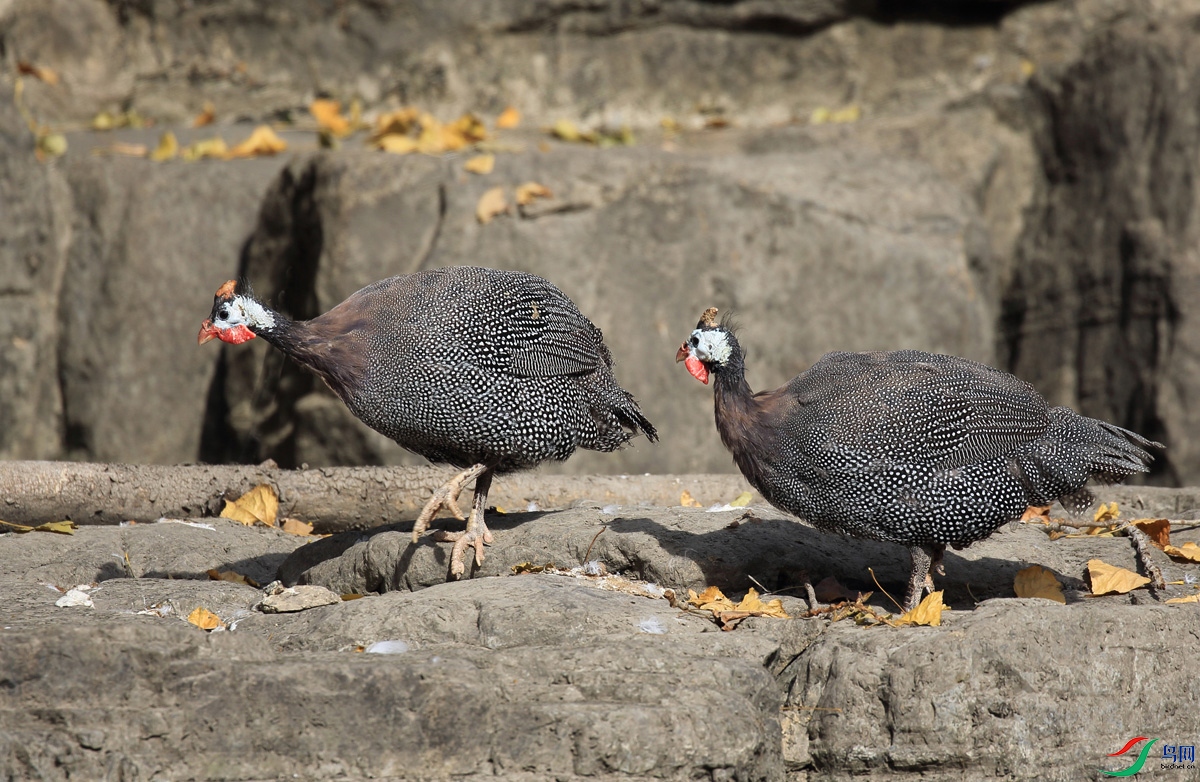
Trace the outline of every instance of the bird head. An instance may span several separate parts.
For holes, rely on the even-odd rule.
[[[705,310],[695,329],[677,351],[676,362],[682,361],[691,375],[706,385],[711,371],[718,371],[725,366],[735,354],[737,347],[736,339],[725,325],[718,323],[716,319],[717,308],[711,307]]]
[[[198,337],[198,344],[202,345],[215,338],[230,344],[241,344],[257,337],[256,332],[273,327],[276,322],[271,312],[255,299],[244,282],[230,280],[223,284],[216,292],[210,317],[203,322]]]

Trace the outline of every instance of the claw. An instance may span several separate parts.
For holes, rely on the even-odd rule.
[[[412,535],[412,542],[417,544],[420,535],[428,529],[430,523],[442,508],[447,508],[459,521],[467,518],[460,509],[457,504],[458,497],[466,483],[476,479],[486,470],[485,465],[480,464],[472,467],[458,474],[445,484],[435,491],[428,501],[414,524]]]

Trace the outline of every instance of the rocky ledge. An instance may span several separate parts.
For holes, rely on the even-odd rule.
[[[800,580],[833,577],[848,590],[872,591],[869,606],[895,611],[882,590],[899,591],[907,561],[900,548],[823,534],[759,504],[727,511],[581,502],[565,510],[493,515],[496,541],[470,579],[446,582],[448,544],[410,541],[411,522],[314,538],[212,517],[78,528],[72,536],[36,532],[0,535],[0,776],[9,779],[521,779],[1026,779],[1075,780],[1130,765],[1124,758],[1106,758],[1135,735],[1188,745],[1200,734],[1200,687],[1190,669],[1200,631],[1200,605],[1164,603],[1194,593],[1199,568],[1151,551],[1167,589],[1091,598],[1083,575],[1092,558],[1137,571],[1139,564],[1129,538],[1084,535],[1053,540],[1035,525],[1017,524],[961,552],[948,552],[942,586],[950,608],[939,627],[861,626],[851,619],[806,618]],[[1111,489],[1126,516],[1170,516],[1174,545],[1200,539],[1195,490]],[[687,590],[716,586],[735,597],[754,585],[778,598],[791,618],[751,617],[723,632],[710,613],[686,607]],[[263,584],[275,578],[321,589],[334,602],[295,612],[265,613]],[[1013,596],[1013,577],[1030,563],[1048,568],[1063,586],[1067,604]],[[214,614],[209,632],[185,620],[199,607]],[[208,572],[237,574],[251,583],[212,579]]]

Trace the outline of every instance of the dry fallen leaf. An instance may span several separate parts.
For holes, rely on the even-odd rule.
[[[150,159],[154,161],[160,162],[172,159],[177,155],[179,150],[178,143],[174,134],[170,131],[166,131],[162,135],[156,148],[150,155]]]
[[[0,521],[0,525],[9,528],[13,531],[19,533],[24,533],[36,531],[50,532],[60,534],[73,535],[78,526],[72,521],[66,520],[64,521],[49,522],[36,526],[28,526],[4,521]]]
[[[91,151],[93,155],[109,155],[135,157],[146,157],[148,153],[148,149],[145,145],[132,143],[120,142],[114,142],[107,147],[101,148],[95,148]]]
[[[203,630],[210,631],[218,627],[223,626],[221,619],[214,613],[202,607],[197,607],[188,616],[187,621]]]
[[[325,99],[317,99],[312,102],[309,107],[310,112],[316,120],[319,128],[337,137],[345,136],[353,130],[351,122],[341,115],[339,102]]]
[[[710,586],[698,595],[694,590],[688,589],[689,598],[686,604],[707,611],[711,611],[723,630],[732,630],[744,619],[754,616],[761,616],[785,619],[789,617],[784,610],[780,599],[776,598],[764,603],[753,588],[749,589],[743,599],[736,605],[715,586]]]
[[[752,493],[748,491],[744,491],[728,504],[733,507],[744,507],[748,506],[752,498]]]
[[[825,107],[819,107],[812,112],[809,119],[810,123],[814,125],[830,123],[835,124],[852,123],[858,121],[861,116],[861,109],[856,103],[837,109],[832,109]]]
[[[1200,592],[1187,596],[1168,599],[1163,602],[1170,604],[1195,603],[1200,603]]]
[[[765,603],[761,599],[755,589],[750,588],[742,600],[735,606],[733,610],[748,612],[756,616],[766,616],[778,618],[789,618],[783,608],[782,601],[778,598],[772,599]]]
[[[945,607],[942,599],[943,591],[939,590],[927,595],[916,608],[904,614],[896,620],[896,625],[901,626],[907,625],[934,626],[941,626],[941,615]]]
[[[193,121],[193,127],[203,127],[212,124],[215,120],[215,108],[211,102],[205,102],[202,112],[195,117]]]
[[[481,224],[487,224],[496,216],[507,213],[509,209],[503,187],[497,186],[486,191],[481,197],[476,208],[476,217]]]
[[[274,488],[267,484],[260,484],[233,501],[226,501],[225,506],[220,515],[226,518],[251,526],[257,523],[261,523],[267,526],[275,527],[278,510],[278,496]]]
[[[587,141],[588,139],[585,134],[582,134],[574,123],[565,119],[559,119],[550,129],[550,133],[562,141],[572,142]]]
[[[259,583],[248,577],[231,570],[224,570],[210,569],[205,572],[209,577],[212,580],[243,584],[256,588],[261,587]]]
[[[1065,600],[1060,582],[1055,577],[1052,572],[1038,565],[1033,565],[1017,572],[1014,582],[1014,589],[1017,596],[1022,598],[1031,597],[1041,598],[1064,604]]]
[[[1140,519],[1132,522],[1132,524],[1142,530],[1158,548],[1163,549],[1170,544],[1170,521],[1167,519]]]
[[[1020,522],[1037,522],[1044,523],[1049,521],[1049,505],[1043,506],[1028,506],[1026,510],[1020,518]]]
[[[517,109],[509,105],[497,118],[495,124],[498,129],[509,129],[517,127],[520,124],[521,116]]]
[[[312,534],[313,524],[292,518],[285,518],[281,525],[282,531],[286,533],[303,536],[307,536]]]
[[[65,135],[47,130],[40,131],[36,138],[35,157],[41,162],[51,158],[62,156],[68,150],[68,143]]]
[[[1169,545],[1164,547],[1164,551],[1173,558],[1194,562],[1200,562],[1200,547],[1194,542],[1185,542],[1181,547]]]
[[[1088,560],[1087,567],[1088,576],[1091,582],[1091,590],[1093,595],[1115,594],[1123,594],[1148,584],[1151,580],[1132,571],[1110,565],[1098,559]]]
[[[495,154],[481,154],[469,158],[464,164],[464,169],[469,172],[481,175],[486,175],[493,171],[495,163]]]
[[[734,605],[730,599],[726,597],[717,586],[709,586],[702,593],[698,594],[693,590],[689,589],[687,603],[702,610],[721,611],[733,610]]]
[[[217,137],[195,142],[182,150],[180,154],[181,158],[186,161],[194,161],[206,158],[214,158],[223,159],[228,156],[228,147],[224,139]]]
[[[394,134],[388,134],[378,139],[376,143],[379,148],[385,151],[396,154],[408,154],[417,151],[417,144],[416,140],[406,135]]]
[[[1113,502],[1100,505],[1095,512],[1093,521],[1098,524],[1103,522],[1115,520],[1119,518],[1120,514],[1117,503]]]
[[[46,67],[37,65],[20,59],[17,63],[18,72],[25,75],[31,75],[49,85],[57,85],[60,80],[55,70]]]
[[[703,507],[701,503],[693,498],[689,491],[685,489],[682,491],[680,499],[680,506],[685,507],[698,508]]]
[[[533,181],[523,183],[516,188],[515,195],[515,199],[518,205],[524,206],[532,203],[535,199],[542,198],[552,198],[552,193],[548,188],[541,184]]]
[[[227,157],[232,158],[242,158],[274,155],[287,149],[287,143],[282,139],[267,125],[260,125],[243,141],[228,150]]]

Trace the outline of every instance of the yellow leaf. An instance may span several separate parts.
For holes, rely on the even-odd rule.
[[[156,148],[150,155],[150,159],[154,161],[160,162],[174,158],[178,153],[179,148],[175,135],[170,131],[166,131],[162,135]]]
[[[371,141],[375,142],[388,135],[406,135],[416,128],[420,113],[415,107],[406,107],[380,116],[376,121],[375,129],[371,136]]]
[[[534,181],[530,181],[516,187],[515,196],[516,202],[522,206],[528,205],[538,198],[553,198],[552,194],[550,190],[544,186]]]
[[[0,520],[0,524],[18,533],[25,533],[33,531],[34,527]]]
[[[488,139],[488,135],[485,125],[478,117],[470,113],[466,113],[448,126],[451,132],[467,143],[474,143]]]
[[[765,603],[761,600],[756,590],[750,587],[744,598],[734,607],[734,611],[748,612],[754,615],[781,618],[789,618],[783,608],[782,601],[776,597]]]
[[[196,142],[183,149],[181,153],[181,158],[186,161],[194,161],[206,158],[226,158],[228,153],[228,146],[220,136]]]
[[[215,120],[215,108],[211,102],[205,102],[202,112],[193,119],[193,127],[203,127],[212,124]]]
[[[1197,603],[1200,603],[1200,592],[1187,596],[1168,599],[1164,602],[1168,604]]]
[[[317,121],[319,128],[327,131],[335,136],[345,136],[353,130],[350,121],[343,117],[340,112],[340,102],[320,98],[312,102],[309,107],[310,112]]]
[[[1020,71],[1023,77],[1028,78],[1032,76],[1036,71],[1036,65],[1030,59],[1022,59],[1020,63]]]
[[[250,526],[256,523],[261,523],[267,526],[275,526],[278,509],[278,496],[273,488],[266,484],[262,484],[252,489],[234,501],[227,501],[223,510],[221,516]]]
[[[738,495],[738,496],[728,504],[733,507],[744,507],[748,506],[752,498],[752,494],[748,491],[744,491]]]
[[[1170,545],[1170,521],[1167,519],[1143,519],[1133,521],[1132,524],[1147,534],[1153,544],[1161,549],[1165,549],[1166,546]]]
[[[1182,547],[1178,547],[1170,545],[1164,546],[1164,551],[1173,558],[1194,562],[1200,562],[1200,547],[1194,542],[1185,542]]]
[[[689,588],[688,593],[689,598],[687,603],[702,610],[721,611],[733,611],[735,607],[731,600],[725,596],[717,586],[710,586],[698,595]]]
[[[227,156],[231,158],[243,158],[274,155],[287,149],[287,143],[282,139],[267,125],[260,125],[253,131],[251,135],[228,151]]]
[[[68,143],[66,138],[63,134],[54,132],[46,132],[37,136],[35,154],[39,160],[44,160],[51,157],[58,157],[66,153],[68,147]]]
[[[408,154],[417,150],[417,144],[416,140],[406,135],[396,134],[389,134],[383,136],[376,140],[376,145],[382,150],[396,154]]]
[[[565,119],[559,119],[553,126],[550,131],[552,135],[563,141],[572,142],[585,141],[587,140],[574,123]]]
[[[945,608],[942,598],[944,592],[940,590],[927,595],[913,610],[906,613],[896,620],[896,624],[901,626],[905,625],[940,626],[941,622],[941,615]]]
[[[218,627],[223,626],[223,623],[217,615],[210,611],[202,607],[197,607],[188,616],[187,621],[192,624],[203,630],[210,631]]]
[[[487,224],[496,216],[507,213],[509,209],[503,187],[498,186],[488,190],[481,196],[476,208],[476,214],[478,221],[482,224]]]
[[[45,523],[34,528],[34,531],[42,531],[62,534],[73,535],[77,526],[72,520],[61,521]]]
[[[146,145],[121,142],[115,142],[105,149],[94,149],[92,154],[102,154],[106,152],[113,155],[136,157],[147,157],[148,150]]]
[[[682,491],[680,499],[680,505],[683,507],[687,507],[698,508],[702,507],[701,503],[693,498],[689,491],[685,489]]]
[[[495,161],[495,155],[491,154],[481,154],[469,158],[464,164],[464,169],[469,172],[481,175],[485,175],[493,172]]]
[[[1014,583],[1014,589],[1017,596],[1022,598],[1031,597],[1041,598],[1064,604],[1065,600],[1060,582],[1055,577],[1052,572],[1038,565],[1033,565],[1017,572]]]
[[[1150,583],[1150,579],[1142,576],[1132,571],[1110,565],[1098,559],[1088,560],[1087,567],[1093,595],[1101,595],[1114,593],[1123,594]]]
[[[1120,515],[1116,501],[1111,503],[1102,504],[1098,507],[1094,515],[1094,523],[1100,523],[1118,519]]]
[[[205,572],[211,580],[223,581],[233,583],[243,584],[257,588],[261,585],[248,577],[231,570],[223,570],[211,569]]]
[[[517,109],[509,105],[497,118],[495,124],[498,129],[508,129],[515,128],[520,124],[521,116]]]
[[[303,536],[307,536],[312,534],[313,524],[295,519],[291,518],[285,518],[281,526],[282,531],[286,533]]]
[[[861,116],[861,107],[855,103],[834,111],[829,115],[829,122],[834,123],[852,123],[858,121]]]

